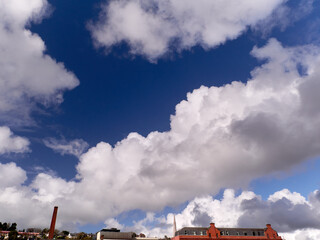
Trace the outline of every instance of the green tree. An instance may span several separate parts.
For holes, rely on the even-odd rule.
[[[34,230],[33,228],[34,232],[40,233],[41,232],[41,228],[34,228]]]
[[[43,228],[45,229],[42,229],[41,233],[40,231],[41,238],[46,239],[48,238],[47,234],[49,233],[49,229],[47,228]]]
[[[11,231],[9,233],[9,240],[14,240],[18,239],[18,232],[15,230]]]
[[[92,240],[92,237],[89,235],[83,232],[81,232],[77,234],[76,237],[77,240]]]
[[[55,229],[54,232],[54,236],[52,237],[56,238],[60,235],[60,231],[57,229]]]
[[[10,227],[9,226],[8,231],[16,231],[17,227],[17,223],[12,223]]]
[[[65,238],[66,237],[69,235],[69,231],[64,230],[59,234]]]
[[[2,226],[2,230],[7,231],[8,229],[8,223],[4,222]]]

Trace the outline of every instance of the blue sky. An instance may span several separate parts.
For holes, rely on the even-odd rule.
[[[320,75],[317,68],[320,57],[319,26],[320,2],[308,0],[277,0],[256,2],[182,1],[175,0],[157,1],[100,1],[52,0],[12,1],[0,0],[3,7],[0,11],[1,43],[0,72],[0,197],[2,221],[18,222],[18,226],[47,226],[54,205],[59,205],[58,228],[96,232],[102,227],[119,227],[125,230],[142,231],[150,235],[171,235],[172,214],[176,214],[178,227],[193,225],[205,225],[212,221],[221,226],[247,226],[270,223],[289,239],[294,239],[305,231],[309,233],[309,239],[318,239],[320,213],[315,210],[319,205],[320,132],[317,128],[320,119],[318,101]],[[301,223],[277,219],[273,212],[282,201],[289,207],[280,214],[299,215],[302,207],[305,214],[316,212],[318,218]],[[256,199],[268,210],[256,207],[251,217],[244,202]],[[29,223],[29,210],[39,216]],[[222,210],[230,213],[223,217]]]

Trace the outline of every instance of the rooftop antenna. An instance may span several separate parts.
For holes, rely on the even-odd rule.
[[[57,214],[58,208],[59,207],[55,206],[54,209],[52,217],[51,226],[50,225],[49,235],[48,239],[51,240],[53,239],[54,235],[55,226]]]

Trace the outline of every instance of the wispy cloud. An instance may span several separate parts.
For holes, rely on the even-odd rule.
[[[285,4],[281,5],[274,10],[269,16],[259,21],[251,28],[260,33],[265,37],[269,36],[273,29],[277,28],[283,31],[288,27],[294,25],[298,21],[310,14],[313,10],[314,0],[300,0],[296,6],[289,6]]]
[[[89,146],[88,143],[81,139],[76,139],[69,141],[68,141],[64,139],[59,140],[54,138],[48,138],[43,140],[44,144],[49,148],[53,149],[54,151],[60,153],[61,155],[70,154],[68,155],[73,155],[77,157],[80,157],[81,154],[88,149]]]

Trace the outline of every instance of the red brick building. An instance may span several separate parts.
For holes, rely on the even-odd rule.
[[[17,232],[19,238],[23,236],[27,237],[27,239],[34,239],[40,236],[40,233],[34,232]],[[4,237],[2,238],[7,239],[9,238],[9,235],[10,231],[0,231],[0,237]]]
[[[171,240],[212,240],[214,239],[233,240],[239,239],[244,240],[257,240],[274,239],[278,239],[278,240],[282,239],[274,229],[272,229],[270,224],[266,224],[266,228],[224,228],[216,227],[214,223],[210,223],[210,228],[200,227],[185,227],[175,232],[175,236]]]

